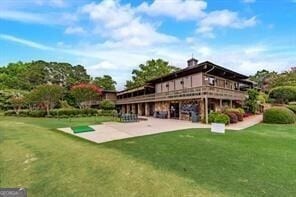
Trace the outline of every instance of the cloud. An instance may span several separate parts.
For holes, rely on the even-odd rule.
[[[25,23],[39,24],[46,25],[69,25],[77,21],[77,17],[75,14],[63,13],[40,13],[24,11],[14,10],[1,10],[0,8],[0,19],[1,19],[20,22]]]
[[[4,10],[0,10],[0,19],[2,19],[16,21],[24,22],[29,23],[45,24],[49,24],[51,23],[50,21],[45,18],[48,18],[43,16],[45,15],[39,14],[26,12],[20,11],[14,11]]]
[[[28,40],[15,37],[10,35],[4,34],[0,34],[0,39],[9,41],[21,44],[29,47],[38,49],[43,50],[54,50],[54,48],[46,46],[46,45],[41,44],[34,42]]]
[[[102,2],[98,3],[91,3],[86,5],[81,9],[81,13],[89,15],[90,20],[94,23],[95,27],[94,33],[98,34],[105,38],[109,39],[109,44],[116,46],[149,46],[154,44],[165,43],[169,43],[177,41],[175,37],[158,32],[155,27],[148,23],[143,21],[141,17],[137,15],[133,9],[130,4],[120,5],[118,1],[103,0]]]
[[[82,34],[86,33],[84,29],[82,27],[74,26],[69,26],[71,27],[67,27],[65,31],[65,34]]]
[[[93,70],[103,69],[106,70],[116,70],[118,69],[117,66],[108,61],[102,61],[97,64],[93,65],[88,68],[90,71]]]
[[[228,10],[221,10],[217,11],[213,11],[208,14],[199,22],[199,26],[197,30],[197,32],[205,34],[211,34],[214,28],[219,27],[225,27],[238,29],[242,29],[246,27],[250,27],[256,25],[257,21],[256,22],[256,17],[252,17],[247,19],[239,17],[237,12],[233,12]]]
[[[204,11],[207,7],[207,3],[204,1],[182,0],[172,0],[168,1],[160,0],[155,0],[150,5],[146,2],[144,2],[137,7],[137,11],[140,12],[146,13],[147,15],[154,16],[166,16],[170,17],[175,18],[178,20],[195,20],[200,18],[205,15]]]

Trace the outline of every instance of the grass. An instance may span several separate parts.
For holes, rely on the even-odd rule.
[[[97,117],[94,116],[92,117],[69,118],[63,118],[59,119],[55,118],[37,118],[25,117],[27,118],[21,117],[12,117],[6,116],[2,117],[0,116],[3,122],[4,121],[9,121],[9,122],[13,121],[17,122],[26,123],[37,126],[40,126],[48,129],[52,129],[70,127],[78,126],[83,125],[88,125],[101,124],[101,122],[110,121],[114,119],[110,117],[101,117],[103,116]]]
[[[30,196],[293,196],[296,192],[296,125],[276,125],[260,124],[240,132],[229,132],[224,135],[211,134],[208,129],[190,129],[186,130],[111,142],[99,145],[56,131],[53,127],[75,126],[83,124],[92,124],[94,120],[90,118],[86,118],[69,121],[64,120],[5,117],[0,117],[0,187],[26,187]],[[96,123],[105,121],[109,118],[96,119]]]

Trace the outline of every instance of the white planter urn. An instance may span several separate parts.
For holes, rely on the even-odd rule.
[[[216,133],[223,133],[224,135],[225,131],[225,124],[223,123],[211,123],[211,132]]]

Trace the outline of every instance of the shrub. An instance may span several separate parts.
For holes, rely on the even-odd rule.
[[[287,108],[294,112],[296,115],[296,104],[294,105],[288,105]]]
[[[243,121],[244,111],[243,109],[239,108],[229,108],[224,111],[229,112],[230,112],[235,114],[237,117],[238,121]]]
[[[296,100],[296,87],[294,86],[282,86],[272,89],[269,93],[269,98],[274,99],[275,102],[278,103],[287,103]]]
[[[241,114],[241,113],[237,111],[233,111],[233,112],[237,117],[238,121],[243,121],[243,114]]]
[[[236,114],[233,112],[225,112],[225,113],[230,119],[230,123],[237,123],[238,122],[238,118]]]
[[[50,115],[56,117],[69,117],[88,116],[92,116],[97,114],[97,110],[95,109],[55,109],[50,111]]]
[[[100,104],[100,108],[104,110],[111,110],[115,109],[115,105],[114,102],[113,102],[109,100],[103,100]]]
[[[268,109],[264,112],[263,117],[263,122],[267,123],[282,124],[290,124],[295,123],[296,119],[296,117],[294,113],[290,110],[288,108],[282,107],[274,107],[269,109]]]
[[[220,123],[229,124],[229,120],[230,121],[228,116],[222,113],[218,112],[211,112],[209,115],[209,123]]]
[[[261,104],[265,104],[268,100],[268,95],[263,92],[259,92],[259,94],[257,98],[258,100]]]
[[[248,97],[245,102],[246,108],[247,108],[249,112],[256,113],[256,112],[258,108],[258,98],[259,92],[255,89],[248,89]]]
[[[15,116],[16,114],[17,113],[13,110],[8,110],[4,112],[4,115],[7,116]]]
[[[46,111],[40,110],[32,110],[34,111],[29,111],[28,114],[28,116],[33,117],[46,117],[44,116],[48,113]]]
[[[99,110],[98,115],[101,116],[112,116],[116,114],[118,112],[115,110]]]
[[[29,116],[29,114],[30,110],[20,110],[19,112],[19,116],[24,117]]]
[[[245,114],[245,110],[242,108],[237,108],[237,109],[241,114]]]
[[[69,103],[65,100],[61,100],[59,101],[60,107],[60,108],[65,109],[73,109],[75,108],[68,104]]]

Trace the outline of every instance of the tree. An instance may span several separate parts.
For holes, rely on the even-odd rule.
[[[23,98],[29,93],[26,91],[11,89],[6,89],[4,90],[0,90],[0,110],[4,110],[13,109],[15,107],[13,103],[14,101],[13,97],[14,98]],[[25,104],[25,101],[24,102]]]
[[[73,84],[83,82],[90,82],[90,77],[87,73],[85,68],[81,65],[73,66],[69,63],[49,62],[40,60],[24,63],[22,62],[10,63],[5,67],[1,67],[0,72],[0,89],[10,88],[11,89],[31,90],[40,85],[45,84],[56,84],[65,87],[69,90]]]
[[[111,110],[115,109],[115,103],[109,100],[103,100],[100,104],[100,108],[104,110]]]
[[[274,88],[280,86],[296,86],[296,70],[293,66],[291,69],[280,74],[276,76],[272,82],[271,83],[271,87]]]
[[[278,87],[271,89],[271,90],[269,94],[269,98],[274,100],[275,103],[280,103],[282,104],[294,101],[296,101],[296,86],[278,86]]]
[[[57,85],[40,85],[31,91],[28,97],[30,102],[36,104],[43,104],[46,110],[48,116],[49,115],[49,111],[57,104],[62,97],[63,95],[63,89],[61,86]]]
[[[257,71],[255,75],[251,76],[250,77],[251,80],[257,83],[257,85],[263,92],[267,92],[269,90],[270,86],[270,84],[272,81],[277,75],[277,73],[273,71],[273,72],[268,71],[264,69],[260,71]]]
[[[15,112],[16,112],[17,115],[19,115],[19,112],[24,105],[25,103],[24,97],[19,95],[20,96],[14,96],[10,99],[10,103],[11,103],[13,107]]]
[[[93,101],[98,100],[102,93],[102,89],[93,84],[89,84],[81,83],[82,84],[74,85],[71,89],[71,93],[75,99],[77,103],[81,109],[88,108],[90,108]]]
[[[257,113],[256,112],[258,108],[258,100],[259,92],[255,89],[249,89],[248,92],[248,97],[245,102],[246,106],[249,109],[247,110],[253,113]]]
[[[115,85],[117,84],[116,81],[114,81],[110,75],[104,75],[101,77],[96,77],[93,81],[94,84],[98,86],[103,88],[105,90],[116,90]]]
[[[137,87],[143,85],[149,80],[166,75],[175,71],[180,70],[179,68],[172,66],[169,65],[169,63],[161,59],[156,59],[158,60],[151,59],[153,60],[148,60],[145,64],[141,64],[139,65],[139,69],[134,69],[132,72],[132,80],[130,80],[126,81],[126,88],[132,88]]]

